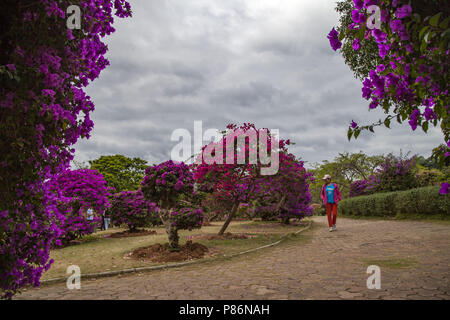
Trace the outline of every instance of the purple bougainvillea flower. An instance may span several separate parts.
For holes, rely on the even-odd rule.
[[[341,48],[342,44],[339,40],[338,35],[339,37],[339,33],[333,28],[330,32],[327,37],[333,50],[335,51],[340,48]]]
[[[355,38],[352,44],[352,46],[353,50],[357,51],[360,47],[361,46],[360,44],[360,40],[357,38]]]
[[[441,185],[441,187],[439,191],[440,194],[448,194],[449,192],[449,183],[445,182],[444,181]]]
[[[352,128],[355,128],[359,125],[357,123],[352,120],[351,125]]]
[[[7,64],[6,66],[9,70],[14,71],[16,71],[16,68],[14,64]]]
[[[362,0],[353,0],[354,4],[354,7],[359,10],[361,10],[363,7],[364,1]]]
[[[410,16],[412,12],[412,8],[409,4],[405,4],[397,9],[395,13],[395,16],[400,19]]]

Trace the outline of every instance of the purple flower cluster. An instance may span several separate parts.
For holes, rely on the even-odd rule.
[[[203,223],[204,217],[202,209],[189,208],[181,208],[171,212],[171,221],[172,225],[178,230],[188,230],[190,231],[195,228],[201,228]]]
[[[379,181],[375,175],[373,175],[368,179],[370,180],[357,180],[351,183],[349,187],[349,197],[353,197],[365,195],[368,195],[374,192],[374,190]]]
[[[374,187],[374,191],[379,192],[384,192],[406,190],[418,187],[418,181],[415,164],[415,157],[407,159],[407,158],[396,157],[392,155],[388,155],[376,173],[376,187]]]
[[[339,40],[338,36],[339,36],[338,32],[333,28],[330,32],[327,37],[329,40],[331,46],[334,51],[339,50],[337,49],[341,48],[342,44]]]
[[[112,223],[115,225],[119,225],[126,224],[131,231],[135,231],[139,228],[149,227],[161,224],[161,220],[158,214],[158,209],[155,203],[145,199],[140,189],[137,191],[124,191],[114,195],[109,213],[111,214]]]
[[[175,162],[170,160],[158,165],[148,167],[145,172],[145,175],[141,183],[143,195],[148,199],[155,202],[159,202],[162,207],[169,209],[176,206],[176,202],[179,197],[184,194],[192,195],[194,184],[193,174],[188,165],[183,162]]]

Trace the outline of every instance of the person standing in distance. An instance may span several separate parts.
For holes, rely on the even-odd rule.
[[[331,182],[331,176],[327,174],[322,178],[325,182],[322,188],[321,194],[321,198],[326,208],[327,216],[328,217],[329,231],[336,231],[337,207],[338,203],[341,199],[341,194],[339,188],[337,184]]]

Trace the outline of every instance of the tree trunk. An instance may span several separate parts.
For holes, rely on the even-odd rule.
[[[276,209],[276,213],[279,214],[280,210],[286,199],[286,195],[283,195],[278,204]]]
[[[239,201],[235,202],[232,208],[232,210],[228,216],[225,222],[219,232],[218,235],[223,235],[223,234],[227,228],[229,224],[233,218],[238,209],[239,205]]]
[[[179,250],[179,239],[177,227],[172,225],[170,218],[171,211],[166,209],[160,209],[159,212],[160,217],[165,227],[167,235],[168,235],[169,249],[174,251]]]

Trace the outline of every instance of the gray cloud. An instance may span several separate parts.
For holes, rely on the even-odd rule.
[[[340,55],[330,48],[326,35],[337,22],[337,15],[334,11],[334,3],[327,0],[286,0],[279,2],[264,0],[229,1],[209,0],[193,0],[189,1],[168,0],[164,1],[130,1],[134,12],[133,19],[117,20],[115,34],[105,40],[109,47],[108,57],[111,64],[87,90],[96,105],[92,118],[95,124],[91,139],[79,141],[76,146],[76,161],[86,161],[105,154],[122,154],[141,157],[153,162],[166,161],[170,156],[171,149],[178,143],[169,139],[176,128],[185,128],[193,134],[194,121],[203,120],[203,129],[213,128],[222,129],[229,123],[253,122],[259,127],[279,129],[282,137],[296,141],[291,151],[310,163],[332,158],[342,151],[356,152],[362,150],[370,154],[405,151],[429,155],[432,148],[443,141],[439,130],[435,129],[426,135],[418,130],[412,133],[407,125],[393,125],[393,129],[377,128],[376,134],[362,133],[358,140],[347,141],[346,134],[349,123],[352,119],[359,123],[371,123],[384,115],[380,110],[368,112],[368,104],[361,96],[361,83],[355,79]]]

